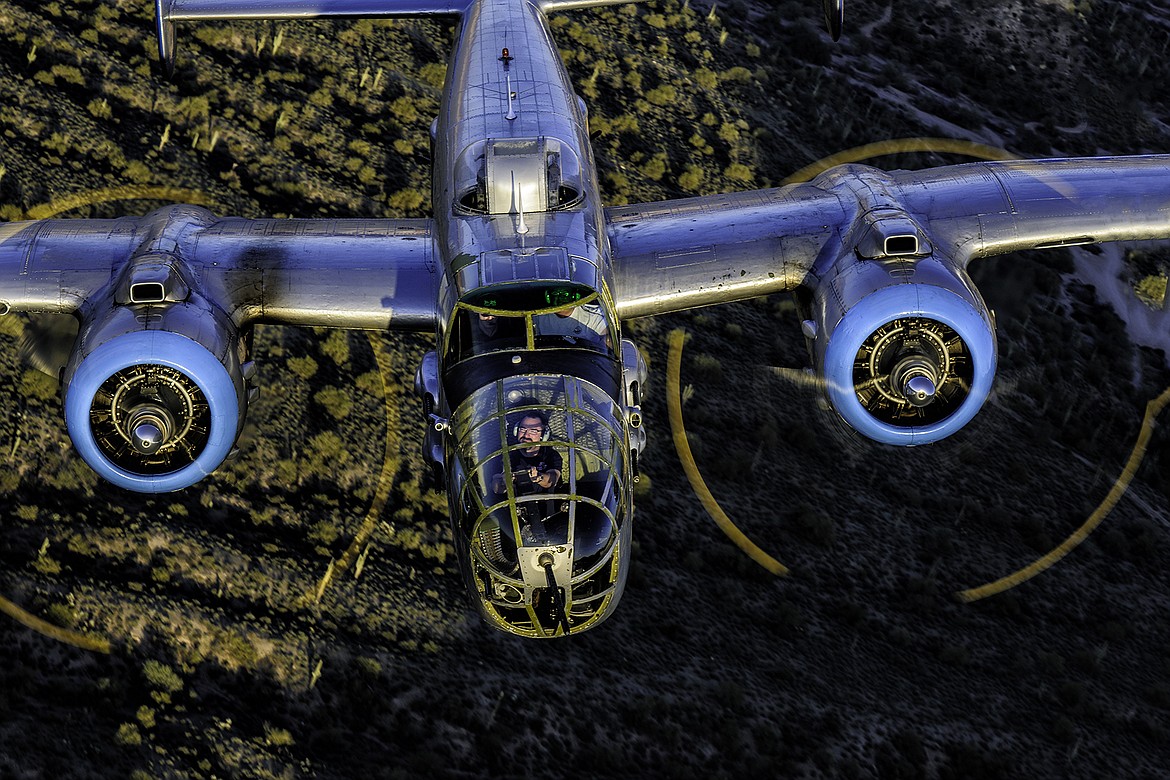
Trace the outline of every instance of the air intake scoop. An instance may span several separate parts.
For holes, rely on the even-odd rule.
[[[899,257],[921,257],[931,253],[931,244],[919,225],[904,212],[893,209],[876,209],[861,216],[860,237],[856,245],[857,255],[863,259],[883,259]]]

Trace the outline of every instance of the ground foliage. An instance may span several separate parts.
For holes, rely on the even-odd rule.
[[[241,455],[203,483],[174,495],[144,498],[98,482],[69,448],[53,383],[18,360],[22,320],[0,318],[0,422],[8,467],[0,475],[0,593],[53,623],[114,639],[110,657],[58,645],[5,619],[0,626],[0,777],[296,777],[533,776],[555,769],[571,776],[1095,777],[1157,775],[1170,759],[1170,625],[1166,611],[1167,435],[1156,431],[1139,478],[1097,535],[1052,572],[999,598],[963,607],[950,594],[1012,570],[1067,536],[1109,490],[1136,436],[1144,403],[1170,384],[1165,355],[1132,345],[1121,321],[1073,277],[1069,255],[1035,254],[984,261],[975,275],[999,322],[1001,374],[985,412],[961,434],[931,448],[891,451],[842,432],[808,386],[781,379],[770,367],[801,368],[806,360],[793,304],[778,297],[626,325],[650,358],[654,386],[645,408],[650,433],[630,584],[618,615],[600,630],[559,643],[526,643],[492,633],[477,621],[463,596],[441,498],[424,482],[410,378],[428,342],[422,337],[260,329],[256,347],[264,391],[251,413]],[[553,30],[589,112],[604,192],[610,204],[770,185],[822,155],[891,137],[946,135],[1002,146],[1025,156],[1166,151],[1167,18],[1163,3],[852,2],[840,44],[819,31],[817,3],[660,3],[557,15]],[[157,76],[150,2],[0,2],[0,218],[82,191],[159,184],[202,192],[219,212],[256,216],[423,216],[430,210],[427,128],[437,109],[451,29],[436,21],[181,25],[175,80]],[[719,535],[679,475],[662,400],[667,332],[681,326],[691,333],[682,369],[691,446],[715,494],[747,533],[794,568],[791,579],[772,580]],[[383,470],[395,484],[360,563],[318,587],[361,528]],[[104,216],[158,204],[120,201],[77,208],[71,216]],[[926,153],[878,160],[888,168],[943,164],[959,159]],[[1166,273],[1157,253],[1134,261],[1135,279]]]

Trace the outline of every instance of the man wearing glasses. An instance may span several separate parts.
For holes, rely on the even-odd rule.
[[[559,482],[563,460],[554,447],[544,444],[548,437],[549,427],[546,415],[540,411],[534,410],[523,413],[512,432],[517,444],[526,444],[530,446],[511,450],[509,455],[515,495],[551,492]],[[493,480],[493,490],[498,494],[506,493],[504,474],[500,473]]]

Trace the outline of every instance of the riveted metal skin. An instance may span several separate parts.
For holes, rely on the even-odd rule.
[[[835,168],[802,185],[607,208],[600,201],[584,103],[574,92],[545,18],[553,11],[610,4],[609,0],[155,0],[161,62],[174,67],[177,25],[204,19],[445,16],[458,21],[433,139],[432,217],[427,219],[241,219],[182,204],[130,219],[26,221],[0,225],[0,310],[76,316],[82,326],[64,378],[68,428],[82,454],[103,476],[134,490],[175,490],[207,473],[230,451],[254,387],[246,337],[254,323],[431,332],[438,341],[418,372],[428,459],[443,468],[457,547],[473,601],[492,625],[523,636],[554,636],[595,626],[609,616],[626,582],[633,511],[631,487],[645,436],[640,409],[646,367],[635,347],[621,338],[620,320],[797,290],[814,359],[834,408],[859,431],[883,441],[913,445],[951,434],[974,415],[989,390],[996,359],[993,322],[965,270],[975,259],[1020,249],[1170,237],[1170,158],[1165,156],[982,163],[892,174],[857,164]],[[533,480],[507,479],[501,494],[493,470],[531,447],[509,435],[513,416],[538,409],[545,415],[563,461],[552,498],[530,493]],[[210,421],[207,438],[191,439],[190,463],[154,461],[195,418]],[[570,339],[540,329],[549,318],[571,317],[581,308]],[[839,33],[842,5],[826,3],[828,27]],[[156,473],[132,473],[136,457]]]

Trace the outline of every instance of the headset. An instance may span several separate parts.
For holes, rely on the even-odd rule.
[[[521,421],[528,418],[537,418],[540,420],[542,429],[541,441],[548,441],[551,436],[551,431],[546,413],[539,410],[530,410],[519,413],[511,429],[511,434],[514,442],[519,442],[519,430]]]

